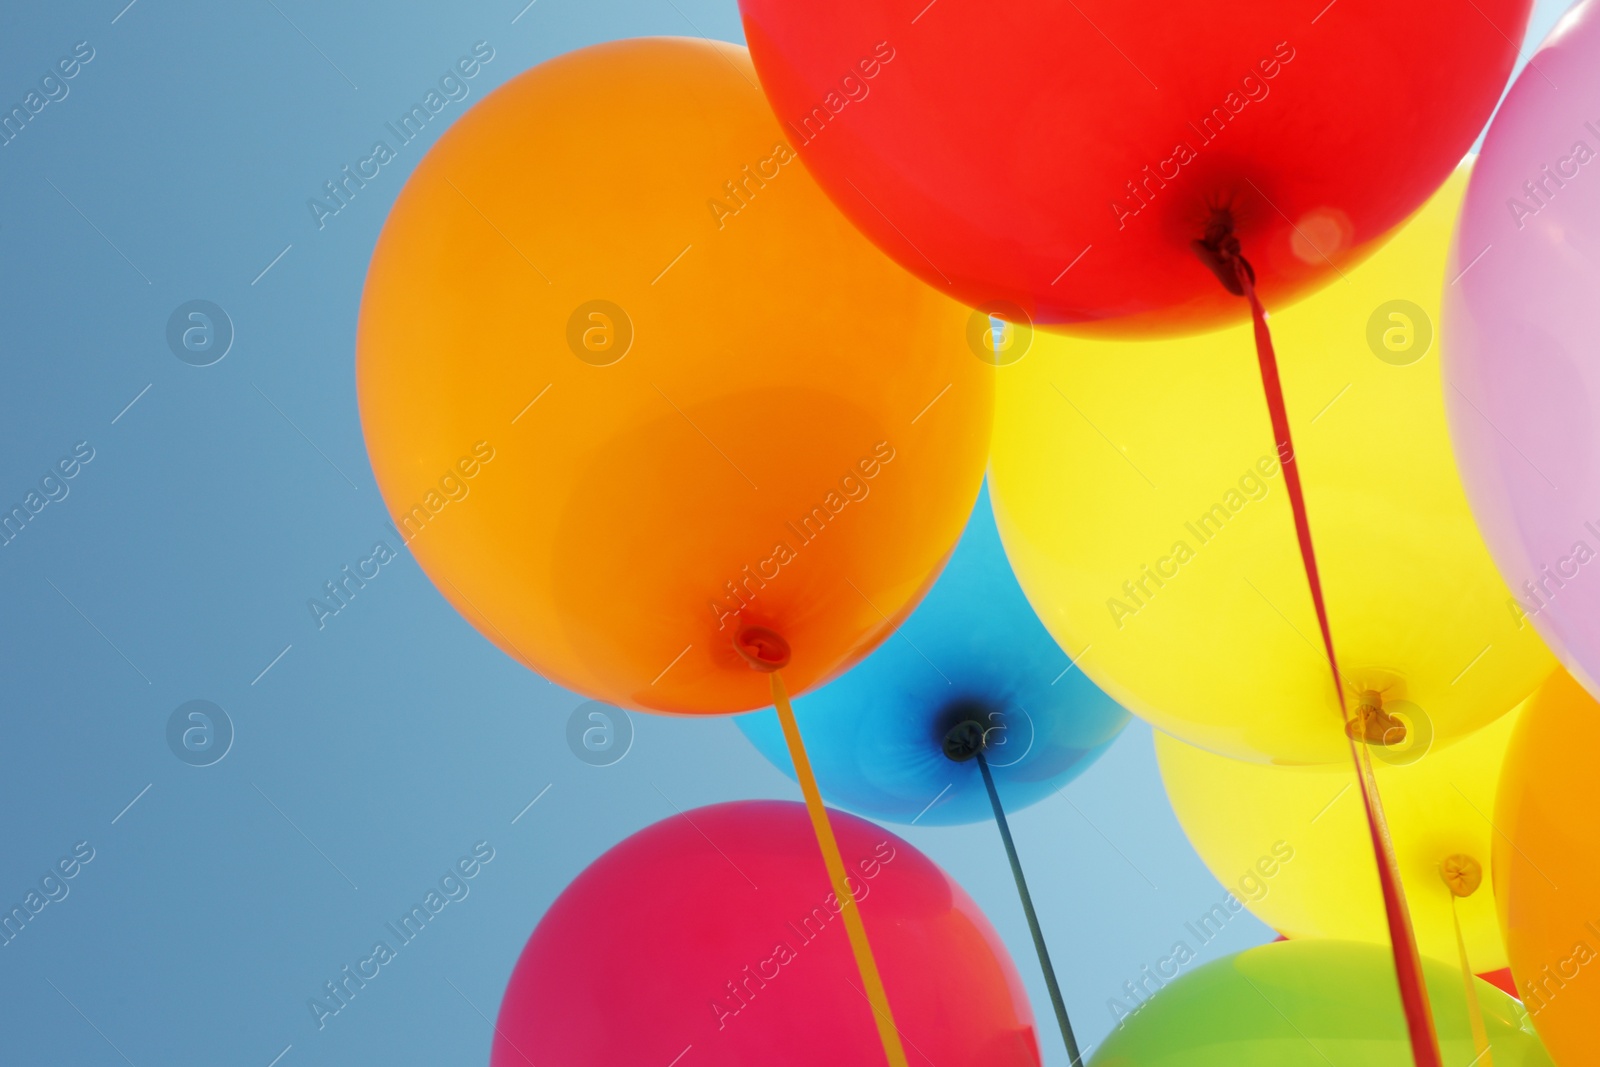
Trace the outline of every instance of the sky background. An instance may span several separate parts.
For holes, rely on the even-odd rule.
[[[366,1063],[486,1063],[500,994],[526,938],[561,888],[610,845],[679,809],[738,798],[800,797],[728,722],[632,716],[633,746],[610,767],[581,761],[567,743],[567,719],[584,699],[551,686],[505,657],[457,616],[404,552],[319,631],[305,603],[382,541],[398,550],[364,453],[354,389],[353,350],[359,293],[376,234],[407,175],[447,124],[437,120],[320,230],[305,205],[479,40],[495,50],[447,121],[517,72],[570,49],[617,37],[671,33],[742,41],[733,0],[483,0],[325,5],[303,0],[73,2],[5,5],[0,15],[0,110],[10,110],[81,41],[94,55],[0,155],[0,510],[12,508],[83,441],[94,454],[0,555],[0,901],[9,911],[80,841],[94,857],[0,954],[1,1057],[6,1063],[300,1065]],[[1114,1021],[1105,1004],[1226,893],[1189,848],[1160,787],[1148,728],[1136,720],[1105,757],[1060,795],[1017,814],[1012,822],[1081,1043],[1097,1045]],[[1065,1064],[997,834],[979,826],[895,829],[952,873],[988,913],[1028,984],[1047,1064]],[[306,1003],[480,840],[496,857],[421,937],[320,1032]],[[169,317],[191,300],[213,301],[233,324],[226,357],[200,368],[177,358],[167,340]],[[222,707],[235,735],[223,759],[198,768],[169,746],[169,718],[193,699]],[[1201,953],[1204,960],[1271,939],[1271,931],[1244,913]],[[1567,4],[1540,0],[1529,41],[1541,39]]]

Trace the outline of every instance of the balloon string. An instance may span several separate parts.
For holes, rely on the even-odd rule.
[[[846,869],[779,671],[769,673],[772,696],[804,797],[806,806],[842,916],[849,941],[874,1016],[883,1050],[890,1067],[908,1067],[908,1062],[858,906],[848,884]]]
[[[994,782],[986,757],[980,748],[976,757],[1005,849],[1057,1020],[1068,1054],[1071,1067],[1081,1067],[1082,1059],[1068,1016],[1064,1002],[1009,827],[1008,821]]]
[[[1458,911],[1459,898],[1452,892],[1450,900],[1459,960],[1465,991],[1469,1019],[1476,1055],[1473,1067],[1495,1067],[1480,1003],[1475,985],[1475,977],[1469,961]]]
[[[1442,1067],[1442,1060],[1413,926],[1400,878],[1397,858],[1366,745],[1346,735],[1357,771],[1370,835],[1378,870],[1398,982],[1416,1067]]]
[[[1443,1067],[1419,954],[1380,797],[1365,745],[1358,745],[1350,731],[1350,714],[1339,670],[1312,541],[1310,526],[1275,354],[1265,312],[1255,290],[1253,273],[1241,255],[1230,256],[1239,285],[1250,302],[1260,373],[1294,520],[1299,548],[1359,783],[1372,845],[1377,865],[1400,992],[1416,1067]]]

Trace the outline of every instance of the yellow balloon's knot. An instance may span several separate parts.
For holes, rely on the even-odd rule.
[[[1361,692],[1356,708],[1352,712],[1346,726],[1347,735],[1351,738],[1368,744],[1387,747],[1402,744],[1409,735],[1405,723],[1385,710],[1381,694],[1371,689]]]
[[[1481,886],[1483,875],[1482,865],[1476,860],[1463,854],[1455,854],[1445,858],[1440,865],[1440,876],[1455,897],[1470,897]]]

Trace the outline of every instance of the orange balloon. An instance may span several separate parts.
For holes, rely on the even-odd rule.
[[[1600,705],[1564,671],[1558,671],[1534,696],[1524,710],[1507,749],[1496,806],[1496,837],[1492,861],[1495,893],[1514,979],[1533,1024],[1559,1067],[1600,1066],[1600,846],[1595,829],[1600,819],[1600,776],[1593,765],[1600,748]]]
[[[820,683],[869,652],[915,605],[957,540],[979,488],[987,452],[993,373],[966,341],[973,314],[907,274],[851,228],[806,172],[766,103],[743,47],[665,37],[614,42],[573,52],[523,73],[476,105],[426,155],[398,198],[373,255],[361,308],[356,375],[370,459],[391,514],[418,561],[455,608],[503,649],[554,682],[627,708],[689,714],[739,712],[770,703],[768,682],[734,651],[741,627],[769,627],[793,649],[785,679],[792,692]]]

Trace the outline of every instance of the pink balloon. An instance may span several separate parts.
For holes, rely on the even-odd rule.
[[[806,809],[788,801],[745,801],[694,809],[645,828],[609,850],[576,878],[554,902],[530,938],[512,974],[496,1024],[491,1067],[854,1067],[886,1062]],[[913,1063],[958,1067],[1039,1067],[1040,1059],[1026,993],[1001,941],[975,904],[940,868],[904,840],[862,819],[835,811],[831,818],[904,1044]]]
[[[1441,331],[1446,396],[1455,451],[1478,524],[1512,595],[1507,609],[1525,616],[1572,673],[1599,698],[1600,662],[1600,11],[1595,0],[1585,0],[1563,19],[1513,85],[1490,129],[1469,185],[1452,252]]]

